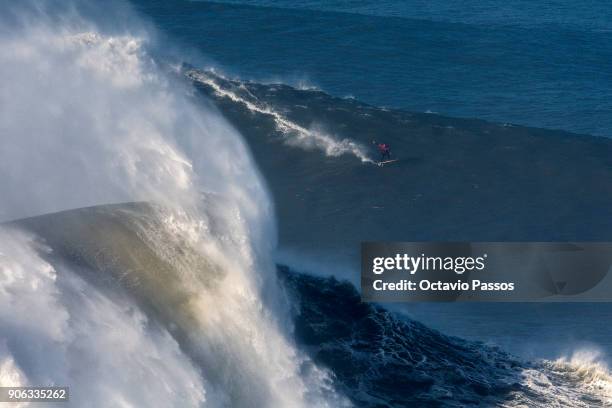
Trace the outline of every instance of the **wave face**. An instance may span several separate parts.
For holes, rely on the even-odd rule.
[[[412,320],[402,319],[378,306],[361,303],[359,294],[351,284],[331,278],[315,277],[296,273],[285,267],[280,267],[279,275],[297,299],[296,322],[296,336],[299,342],[310,350],[314,360],[332,369],[335,375],[336,385],[359,407],[453,407],[476,406],[521,407],[580,407],[609,406],[612,402],[612,378],[609,370],[598,355],[586,352],[577,353],[567,360],[524,362],[497,348],[444,335]]]
[[[213,73],[189,69],[184,73],[193,79],[201,95],[212,98],[223,113],[245,136],[273,193],[278,214],[281,246],[310,245],[335,249],[339,244],[356,248],[361,240],[434,240],[441,236],[451,240],[605,240],[610,239],[612,190],[605,186],[612,185],[612,142],[606,138],[586,137],[569,133],[473,119],[461,119],[375,107],[353,99],[339,98],[317,90],[299,89],[281,84],[266,84],[243,80],[224,81]],[[365,149],[364,155],[379,159],[371,140],[379,140],[390,144],[392,153],[400,162],[381,169],[358,160],[349,154],[331,157],[318,150],[306,151],[288,148],[269,114],[251,110],[242,101],[225,96],[225,92],[247,95],[305,129],[316,123],[339,139],[350,139]],[[222,92],[208,85],[205,81],[214,81]]]
[[[258,355],[236,356],[234,352],[261,352],[261,347],[232,350],[229,344],[218,345],[210,339],[229,331],[238,336],[242,335],[229,319],[221,326],[207,320],[219,318],[215,308],[229,300],[221,289],[229,275],[215,263],[167,228],[156,204],[134,203],[93,207],[28,218],[4,225],[1,233],[3,285],[2,310],[4,344],[0,374],[3,383],[21,385],[33,380],[70,383],[74,390],[74,406],[109,406],[136,403],[157,406],[296,406],[290,379],[284,378],[284,401],[265,399],[251,390],[265,390],[270,370],[262,373]],[[316,392],[302,402],[307,406],[409,407],[460,407],[468,405],[511,407],[581,407],[606,406],[612,402],[612,383],[609,371],[598,355],[585,352],[554,361],[523,361],[497,348],[445,335],[410,319],[403,319],[379,306],[361,303],[358,293],[351,283],[299,273],[280,265],[277,274],[290,299],[296,346],[294,352],[302,357],[300,376],[308,381],[305,392]],[[236,383],[244,386],[248,381],[252,398],[245,400],[213,392],[220,381],[227,394]],[[36,317],[22,320],[10,319],[16,313],[24,316],[26,309]],[[214,352],[224,357],[222,366],[207,352]],[[249,311],[240,310],[240,317],[253,318]],[[237,378],[234,369],[252,379]],[[227,383],[216,377],[232,374]],[[264,340],[274,341],[269,332]],[[81,389],[89,392],[82,400]],[[149,386],[142,387],[143,377]]]
[[[293,346],[270,255],[276,239],[272,207],[264,185],[239,134],[208,105],[194,104],[189,86],[177,81],[152,57],[154,42],[146,30],[117,29],[112,21],[97,21],[95,16],[112,14],[113,2],[101,10],[93,3],[2,4],[5,23],[0,34],[0,75],[3,85],[0,94],[2,141],[0,152],[0,219],[7,220],[74,208],[127,201],[156,203],[135,224],[126,226],[121,215],[103,214],[108,224],[68,223],[59,215],[52,231],[74,233],[60,239],[45,231],[15,232],[22,226],[3,227],[0,236],[0,290],[3,308],[0,314],[0,377],[21,385],[70,385],[72,406],[303,406],[339,404],[326,381],[326,373],[311,364],[310,376],[301,372],[308,359]],[[141,26],[134,15],[121,7],[125,26]]]
[[[377,137],[389,143],[399,163],[381,168],[359,161],[349,155],[330,157],[317,150],[307,151],[287,146],[269,113],[250,110],[242,101],[228,96],[193,75],[193,67],[185,71],[205,97],[213,99],[221,111],[246,137],[274,195],[279,221],[280,261],[294,269],[358,280],[357,250],[360,240],[437,240],[441,235],[450,240],[609,240],[612,190],[600,187],[612,182],[611,162],[612,142],[603,138],[587,138],[571,133],[379,108],[351,99],[334,97],[317,90],[295,88],[285,85],[233,80],[226,83],[212,71],[203,74],[217,79],[216,86],[251,96],[301,127],[317,122],[339,138],[349,137],[364,147]],[[523,360],[477,342],[464,341],[435,332],[413,321],[400,319],[384,309],[359,304],[357,292],[345,283],[286,272],[299,306],[296,317],[296,339],[320,365],[330,368],[334,375],[334,384],[358,406],[463,406],[481,401],[493,406],[605,406],[610,403],[608,371],[604,356],[586,358],[581,350],[559,359],[558,344],[567,340],[571,349],[576,349],[577,326],[570,333],[562,321],[562,332],[553,330],[560,317],[579,310],[569,305],[552,305],[547,309],[502,305],[506,314],[482,313],[481,305],[439,305],[462,310],[452,315],[467,325],[475,326],[481,338],[494,325],[508,341],[523,344],[540,341],[543,329],[531,337],[522,330],[529,323],[550,322],[551,337],[559,337],[540,346],[556,357],[542,361],[536,352]],[[610,337],[597,328],[602,320],[585,317],[584,325],[601,334],[604,343]],[[414,305],[398,306],[409,314]],[[534,314],[514,319],[509,315]],[[472,323],[482,317],[481,325]]]
[[[580,140],[575,136],[517,127],[379,109],[350,99],[334,98],[319,91],[230,80],[213,72],[182,66],[177,72],[159,58],[154,35],[122,4],[108,3],[104,12],[91,3],[34,3],[1,5],[0,54],[0,128],[2,136],[0,156],[0,234],[0,383],[10,385],[70,385],[72,406],[202,406],[225,407],[460,406],[480,402],[500,406],[597,406],[611,403],[609,370],[597,355],[579,354],[552,361],[522,361],[494,347],[450,337],[374,305],[361,304],[356,290],[349,283],[292,272],[274,265],[277,236],[272,200],[238,130],[243,132],[273,191],[280,216],[280,242],[302,248],[315,244],[340,252],[356,241],[381,237],[425,239],[443,232],[449,237],[510,238],[522,234],[553,240],[562,222],[561,238],[588,232],[592,240],[606,235],[611,191],[593,188],[608,184],[610,142]],[[372,166],[366,146],[381,133],[404,160],[389,169]],[[551,205],[575,196],[571,210],[591,215],[598,226],[567,223],[567,210]],[[446,202],[450,195],[460,203],[450,211]],[[98,15],[124,16],[100,21]],[[532,151],[547,152],[535,161]],[[515,192],[531,192],[529,201]],[[564,143],[549,143],[553,134]],[[216,111],[211,100],[231,123]]]
[[[328,156],[334,157],[342,155],[351,155],[366,163],[375,163],[369,156],[366,148],[348,137],[340,139],[317,128],[317,124],[311,124],[309,129],[290,119],[282,112],[276,110],[251,92],[246,85],[238,81],[232,81],[210,70],[206,71],[200,71],[193,69],[187,69],[185,75],[196,82],[208,87],[219,97],[226,98],[233,102],[243,105],[250,113],[262,115],[269,118],[273,121],[278,132],[285,140],[287,144],[308,149],[317,149],[322,151]]]

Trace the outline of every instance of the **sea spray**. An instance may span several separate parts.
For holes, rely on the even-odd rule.
[[[73,387],[71,398],[75,407],[87,399],[93,407],[127,403],[138,406],[190,406],[205,401],[213,406],[302,406],[338,404],[324,370],[314,369],[309,376],[301,374],[302,365],[314,365],[288,341],[289,328],[277,287],[270,252],[277,242],[272,209],[265,187],[239,135],[215,112],[193,104],[186,86],[163,76],[149,53],[147,36],[98,29],[93,22],[78,16],[78,7],[52,21],[36,13],[26,16],[0,36],[0,73],[4,86],[0,93],[2,141],[0,152],[0,219],[7,220],[81,207],[121,202],[148,202],[152,204],[144,214],[134,209],[108,215],[108,224],[88,224],[83,218],[71,228],[87,227],[82,236],[69,234],[49,246],[46,256],[36,247],[23,257],[11,256],[3,270],[7,277],[19,272],[23,283],[38,281],[40,288],[49,287],[49,305],[40,308],[37,319],[51,323],[57,319],[58,329],[44,337],[25,336],[30,326],[8,325],[35,299],[31,296],[10,297],[16,314],[4,317],[0,332],[0,344],[13,345],[21,337],[22,350],[5,346],[1,364],[12,367],[10,375],[27,383],[60,383]],[[110,374],[123,371],[130,376],[129,359],[114,359],[132,349],[137,358],[143,351],[143,372],[166,383],[150,393],[153,381],[137,381],[124,388],[114,386],[123,377]],[[26,349],[46,341],[47,350],[57,351],[57,362],[52,357],[33,360]],[[83,251],[84,242],[92,243],[94,250],[84,252],[74,266],[62,265],[78,260],[67,256],[67,240]],[[92,238],[124,250],[123,263],[96,245]],[[42,270],[53,274],[41,281],[26,263],[40,258]],[[103,271],[114,271],[113,284],[104,285],[97,281]],[[103,326],[109,339],[101,346],[94,342]],[[12,244],[8,238],[0,241],[0,252],[8,253]],[[147,255],[141,263],[126,265],[138,253]],[[9,290],[12,281],[0,280],[0,290]],[[18,245],[27,252],[36,238]],[[184,382],[184,387],[164,380],[168,376]],[[72,232],[65,222],[53,231]],[[101,398],[103,393],[112,393],[112,400]],[[69,286],[54,287],[56,280]],[[99,347],[103,352],[91,360]]]
[[[143,406],[198,406],[206,401],[204,382],[197,369],[166,330],[149,319],[128,299],[119,292],[107,295],[97,290],[72,271],[67,265],[49,262],[46,258],[52,252],[32,235],[0,226],[0,380],[3,386],[35,386],[46,385],[69,386],[71,391],[70,400],[72,406],[118,406],[128,403]]]

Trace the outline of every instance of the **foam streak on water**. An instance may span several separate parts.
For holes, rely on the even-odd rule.
[[[340,139],[316,129],[308,129],[288,119],[280,113],[261,101],[251,94],[252,100],[247,99],[230,90],[223,87],[215,81],[212,73],[193,70],[189,70],[186,75],[194,80],[207,85],[212,88],[217,95],[228,98],[245,106],[249,111],[266,115],[272,117],[275,122],[277,129],[286,136],[288,144],[309,149],[315,148],[322,151],[328,156],[334,157],[346,154],[352,155],[364,162],[373,163],[373,161],[367,154],[365,148],[356,142],[346,138]]]

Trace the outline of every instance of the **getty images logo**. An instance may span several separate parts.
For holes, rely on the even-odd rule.
[[[379,275],[387,271],[405,271],[413,275],[418,271],[452,271],[460,275],[466,272],[475,270],[480,271],[486,268],[485,261],[487,257],[486,253],[478,257],[466,256],[468,257],[459,257],[425,256],[425,253],[415,257],[405,253],[403,254],[397,254],[391,257],[373,257],[372,273]]]

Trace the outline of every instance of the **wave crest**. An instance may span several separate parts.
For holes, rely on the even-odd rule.
[[[314,127],[308,129],[290,120],[272,107],[261,101],[246,88],[243,84],[230,81],[211,70],[204,71],[189,69],[184,74],[191,79],[208,86],[219,96],[227,98],[244,106],[251,112],[269,116],[274,120],[276,127],[285,137],[286,144],[307,149],[317,149],[322,151],[328,156],[335,157],[347,154],[353,156],[366,163],[374,163],[367,153],[365,147],[350,139],[346,138],[340,139],[325,132],[321,129]],[[237,91],[231,88],[239,88]]]

